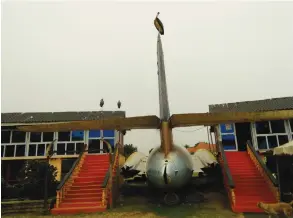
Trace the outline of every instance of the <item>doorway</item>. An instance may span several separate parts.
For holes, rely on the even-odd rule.
[[[235,125],[236,131],[238,150],[239,151],[246,151],[247,149],[247,143],[248,139],[250,141],[252,140],[251,133],[250,123],[236,123]]]
[[[101,149],[101,144],[99,139],[89,139],[88,152],[90,154],[104,153],[103,152]]]

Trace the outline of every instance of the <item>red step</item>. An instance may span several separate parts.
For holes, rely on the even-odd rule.
[[[264,212],[257,207],[257,203],[260,201],[270,203],[276,202],[276,198],[271,191],[265,180],[261,175],[251,159],[247,152],[225,152],[227,159],[228,164],[235,186],[234,190],[236,203],[232,209],[235,212],[250,212],[259,213]]]
[[[93,207],[100,206],[103,204],[99,201],[87,201],[85,202],[63,202],[60,204],[60,208],[76,207]]]
[[[64,199],[63,203],[70,203],[85,202],[89,201],[90,202],[100,202],[102,201],[102,197],[100,196],[93,197],[83,196],[79,196],[77,197],[69,198],[69,197],[65,199]]]
[[[88,189],[82,188],[84,189],[78,189],[80,190],[75,189],[71,189],[67,192],[67,196],[69,194],[73,194],[77,193],[75,194],[80,194],[82,191],[82,195],[97,193],[101,193],[100,194],[102,193],[102,189],[95,189],[97,190],[93,189]]]
[[[82,194],[82,196],[90,198],[99,197],[103,194],[98,192],[97,192],[94,192],[90,193]],[[77,198],[81,196],[81,193],[79,192],[73,192],[75,193],[70,193],[66,194],[65,198]]]

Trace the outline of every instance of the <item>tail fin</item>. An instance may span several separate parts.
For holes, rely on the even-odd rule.
[[[160,34],[158,34],[157,49],[157,55],[158,73],[159,93],[159,97],[160,115],[160,119],[163,121],[168,121],[168,120],[170,117],[169,104],[168,99],[167,88],[165,70],[164,59],[162,45]]]

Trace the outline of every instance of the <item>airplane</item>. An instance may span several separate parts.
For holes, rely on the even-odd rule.
[[[63,122],[52,124],[45,124],[27,125],[19,126],[18,129],[22,131],[39,132],[63,131],[101,129],[106,130],[108,129],[122,131],[133,129],[160,129],[160,134],[161,144],[152,150],[148,157],[146,165],[146,173],[149,186],[164,192],[166,197],[170,194],[178,199],[177,191],[185,187],[191,180],[193,173],[193,167],[190,155],[184,147],[178,146],[173,143],[172,129],[178,127],[201,126],[215,126],[219,124],[250,122],[266,120],[271,120],[288,119],[293,118],[293,110],[274,111],[262,112],[235,112],[213,113],[196,113],[176,114],[170,115],[166,79],[163,51],[160,33],[165,28],[157,26],[162,22],[155,22],[155,26],[158,30],[157,43],[157,57],[159,93],[159,117],[154,115],[148,116],[141,116],[121,118],[113,118],[91,121],[83,121]]]

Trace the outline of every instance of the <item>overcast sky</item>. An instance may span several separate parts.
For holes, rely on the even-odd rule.
[[[2,112],[86,111],[91,110],[99,110],[99,102],[102,97],[105,101],[104,110],[116,110],[116,102],[120,99],[127,116],[152,115],[159,115],[156,49],[157,31],[152,23],[159,10],[166,34],[162,36],[171,113],[207,112],[209,104],[223,103],[289,96],[293,95],[293,2],[272,3],[264,2],[237,2],[151,3],[81,1],[29,2],[5,1],[2,5],[2,43],[1,108]],[[159,132],[149,130],[136,130],[126,134],[125,143],[132,143],[144,152],[159,144]],[[202,140],[207,141],[206,129],[194,131],[200,127],[173,129],[176,144],[193,144]]]

